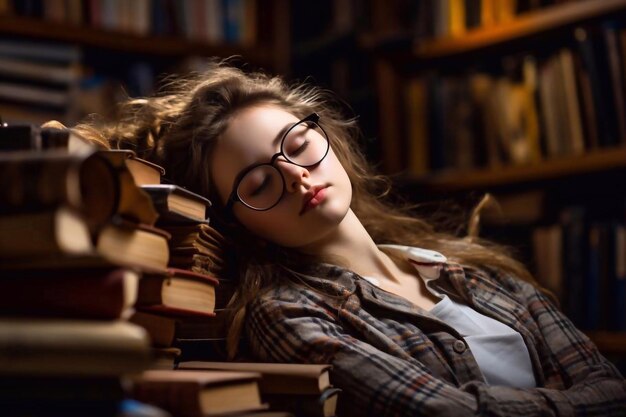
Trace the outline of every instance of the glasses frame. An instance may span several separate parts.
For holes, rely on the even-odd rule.
[[[226,212],[230,213],[235,203],[238,202],[251,209],[257,211],[266,211],[271,209],[277,205],[282,199],[285,193],[286,187],[286,182],[283,173],[274,164],[279,157],[283,156],[286,162],[305,168],[309,168],[319,164],[327,155],[330,148],[330,144],[328,135],[319,122],[320,117],[317,113],[313,113],[293,124],[283,135],[280,142],[280,151],[272,156],[269,162],[253,164],[240,172],[236,177],[234,182],[234,186],[226,203],[225,208]],[[252,206],[243,201],[239,195],[238,190],[241,181],[250,171],[261,166],[269,166],[278,172],[282,181],[282,191],[280,196],[274,204],[267,208],[260,209]],[[320,129],[327,144],[326,150],[323,156],[315,163],[307,165],[301,165],[291,160],[284,152],[283,146],[288,135],[294,128],[304,122],[312,122]]]

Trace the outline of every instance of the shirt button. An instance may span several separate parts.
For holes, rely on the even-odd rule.
[[[453,348],[456,353],[462,354],[467,348],[467,346],[465,342],[461,340],[456,340],[453,345]]]

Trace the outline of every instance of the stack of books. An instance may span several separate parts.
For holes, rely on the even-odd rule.
[[[135,303],[141,271],[154,269],[160,263],[141,254],[151,251],[147,244],[167,250],[167,240],[160,234],[142,230],[141,220],[153,217],[149,211],[131,213],[123,209],[121,192],[123,180],[109,160],[96,152],[70,152],[53,144],[53,140],[34,127],[22,126],[14,129],[0,127],[0,138],[3,150],[0,154],[0,355],[0,403],[4,415],[117,415],[125,396],[122,383],[126,377],[144,371],[150,364],[149,337],[143,329],[124,320]],[[65,132],[65,146],[69,141],[69,133]],[[133,196],[127,184],[127,197]]]
[[[146,274],[141,281],[135,311],[130,320],[146,329],[150,335],[158,361],[155,367],[173,369],[177,360],[194,358],[213,359],[226,357],[226,335],[228,328],[225,309],[234,291],[234,284],[223,275],[222,236],[210,226],[206,211],[211,204],[209,200],[174,184],[161,184],[161,178],[165,171],[160,167],[137,158],[129,151],[118,151],[127,153],[127,163],[135,181],[150,198],[158,214],[157,227],[169,234],[169,262],[166,271]]]

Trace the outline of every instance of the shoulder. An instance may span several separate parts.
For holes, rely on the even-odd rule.
[[[252,301],[248,307],[249,317],[261,317],[275,321],[292,318],[303,317],[322,316],[326,319],[334,319],[335,317],[332,296],[323,292],[322,290],[305,284],[289,283],[280,283],[264,290],[256,299]]]
[[[482,266],[453,264],[448,266],[450,271],[459,270],[458,275],[463,276],[464,285],[470,290],[503,295],[514,299],[521,303],[526,303],[529,297],[534,297],[538,296],[543,298],[543,294],[536,285],[523,279],[511,271],[506,270],[488,265],[480,265]]]

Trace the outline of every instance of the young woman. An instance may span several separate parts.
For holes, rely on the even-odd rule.
[[[332,383],[342,389],[339,415],[467,415],[522,416],[626,415],[626,383],[619,373],[534,284],[527,270],[496,245],[437,232],[427,222],[385,201],[386,180],[373,174],[354,142],[358,131],[353,121],[343,121],[329,97],[313,87],[288,87],[281,79],[244,72],[219,64],[195,79],[170,85],[170,93],[124,103],[120,122],[98,128],[94,122],[76,129],[108,146],[134,149],[141,156],[166,167],[168,179],[213,200],[212,222],[228,239],[232,277],[239,280],[239,291],[231,302],[235,310],[229,345],[234,352],[241,333],[247,340],[251,355],[258,361],[332,364]]]

